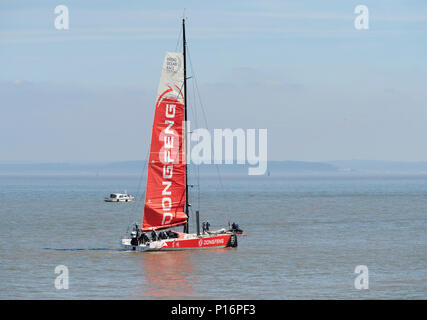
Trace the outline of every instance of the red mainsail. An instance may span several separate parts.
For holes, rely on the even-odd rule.
[[[185,116],[183,90],[184,79],[183,64],[183,54],[176,52],[168,52],[164,60],[155,109],[149,160],[145,201],[142,229],[144,231],[157,230],[185,224],[187,220],[187,216],[184,210],[186,197],[184,136],[185,126],[184,120]]]

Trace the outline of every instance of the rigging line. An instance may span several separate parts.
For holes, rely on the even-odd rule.
[[[189,60],[192,73],[192,75],[194,78],[195,87],[197,92],[202,112],[203,117],[205,122],[206,128],[209,129],[208,123],[205,111],[203,105],[203,104],[197,82],[197,79],[195,71],[193,67],[189,48],[187,45],[187,52]],[[225,193],[224,188],[221,177],[218,164],[215,164],[219,181],[220,183],[221,190],[225,198]]]
[[[147,150],[144,162],[144,166],[140,176],[137,192],[136,197],[137,197],[141,189],[142,181],[145,180],[145,176],[146,170],[148,163],[148,157],[150,150],[150,145]],[[139,198],[139,201],[138,199],[135,201],[136,203],[135,213],[139,213],[141,209],[141,203],[143,203],[143,198],[145,194],[145,190],[144,190]],[[131,211],[129,214],[129,224],[131,223],[130,219]]]
[[[175,50],[175,52],[177,52],[179,44],[180,44],[181,36],[182,32],[182,28],[178,28],[180,29],[176,45]]]
[[[142,182],[145,176],[145,173],[148,161],[147,159],[150,151],[150,145],[147,149],[146,155],[144,161],[144,166],[140,176],[137,192],[138,195],[139,193],[141,188]]]
[[[197,112],[196,97],[195,93],[196,91],[194,81],[192,81],[193,91],[192,89],[193,95],[192,112],[196,127],[198,127],[199,126]]]
[[[197,110],[197,101],[195,92],[196,92],[195,88],[194,81],[192,81],[192,99],[187,99],[187,105],[188,109],[190,109],[193,119],[190,121],[194,121],[195,128],[199,128],[199,122]],[[196,183],[193,182],[189,184],[193,187],[197,184],[197,206],[200,210],[200,181],[199,177],[200,175],[199,166],[197,166],[197,169],[193,169],[195,165],[191,165],[191,157],[190,157],[188,165],[189,173],[188,177],[192,180],[193,180],[194,179],[190,177],[196,175]],[[190,129],[189,133],[193,132]],[[194,175],[191,175],[190,173],[194,173]],[[189,96],[189,93],[186,94]]]
[[[199,211],[201,209],[200,204],[200,168],[198,165],[196,169],[197,193],[197,207]],[[197,114],[196,97],[195,91],[196,93],[194,81],[192,81],[193,89],[193,110],[195,115],[194,116],[196,120],[195,123],[197,128],[198,127],[199,127]]]
[[[204,121],[207,128],[208,130],[209,128],[208,123],[206,115],[201,98],[200,92],[198,86],[197,82],[198,83],[195,71],[192,64],[192,61],[190,53],[189,46],[187,46],[187,51],[193,78],[194,76],[194,82],[201,108]]]
[[[197,203],[198,201],[197,207],[199,211],[200,209],[200,173],[199,166],[197,166],[197,172],[196,176],[197,182]]]
[[[192,123],[194,120],[194,124],[189,132],[190,136],[189,142],[188,144],[189,150],[190,152],[191,137],[192,131],[193,133],[194,128],[198,128],[198,120],[197,113],[195,92],[194,85],[194,81],[192,81],[192,89],[190,92],[192,92],[192,99],[188,99],[188,105],[192,115]],[[191,152],[189,153],[190,157],[189,162],[189,166],[188,166],[191,173],[193,173],[192,175],[188,175],[191,181],[191,192],[193,195],[195,190],[199,190],[199,185],[197,185],[197,189],[193,189],[196,183],[198,184],[198,182],[199,166],[195,164],[191,165]],[[200,209],[200,201],[198,197],[197,200],[197,208]],[[189,92],[186,94],[189,96]],[[196,179],[193,179],[195,175]],[[193,198],[196,199],[196,197]],[[194,168],[197,167],[196,169]]]

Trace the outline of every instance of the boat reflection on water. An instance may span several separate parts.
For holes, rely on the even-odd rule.
[[[193,273],[194,266],[192,260],[192,256],[190,252],[186,251],[177,251],[173,252],[154,252],[139,254],[142,268],[142,273],[144,277],[144,282],[142,287],[140,293],[143,298],[148,298],[152,297],[157,298],[163,297],[168,298],[178,298],[193,295],[193,283],[197,282],[197,278]]]
[[[162,298],[167,299],[197,299],[197,293],[195,288],[199,287],[198,271],[201,262],[202,265],[212,259],[212,255],[216,253],[224,253],[224,251],[233,250],[230,248],[214,249],[203,251],[182,251],[154,252],[136,253],[139,257],[139,261],[141,265],[141,272],[144,279],[137,294],[140,298],[147,299],[153,298],[156,299]]]

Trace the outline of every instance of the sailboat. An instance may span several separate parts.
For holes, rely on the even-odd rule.
[[[183,52],[167,52],[163,64],[155,108],[150,150],[142,227],[135,224],[127,235],[120,241],[123,249],[143,252],[148,251],[159,251],[193,249],[209,249],[216,248],[237,247],[237,235],[241,235],[242,231],[237,224],[215,231],[209,231],[209,222],[203,222],[203,228],[200,232],[199,210],[195,212],[197,230],[193,233],[189,233],[189,192],[186,143],[187,139],[187,88],[185,18],[182,22]],[[172,229],[183,226],[183,231],[179,232]]]

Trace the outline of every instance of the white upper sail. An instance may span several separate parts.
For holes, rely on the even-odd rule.
[[[158,98],[173,98],[178,100],[183,103],[184,83],[184,67],[183,54],[180,52],[167,52],[164,61],[160,80],[157,94]]]

